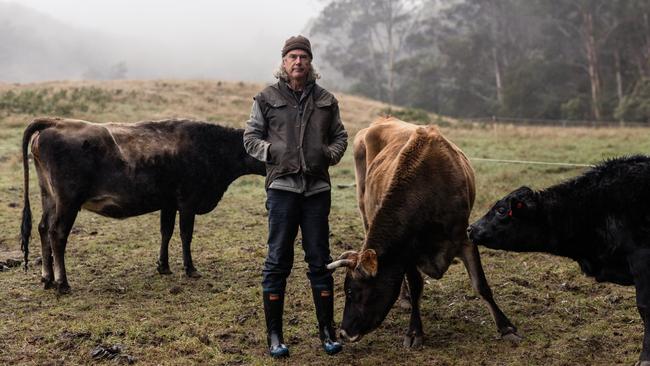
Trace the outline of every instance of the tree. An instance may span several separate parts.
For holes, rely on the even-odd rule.
[[[412,106],[454,116],[485,116],[496,115],[509,117],[595,119],[644,117],[647,82],[650,76],[650,2],[646,0],[442,0],[399,1],[379,0],[334,0],[327,6],[312,29],[315,39],[324,41],[326,53],[323,58],[343,73],[353,84],[352,90],[374,98],[406,106]]]
[[[404,51],[405,40],[413,30],[417,20],[417,12],[413,12],[421,2],[416,0],[336,0],[328,4],[312,27],[310,33],[320,38],[326,47],[325,60],[341,71],[343,75],[358,80],[354,88],[370,93],[378,99],[394,103],[397,80],[395,69],[397,63],[405,56]]]

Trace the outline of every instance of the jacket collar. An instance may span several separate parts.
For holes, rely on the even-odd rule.
[[[283,94],[285,98],[290,98],[290,100],[294,100],[294,92],[285,81],[280,79],[278,82],[278,90]],[[305,98],[313,91],[315,85],[316,85],[315,81],[308,81],[304,87],[302,95],[300,99],[301,104]]]

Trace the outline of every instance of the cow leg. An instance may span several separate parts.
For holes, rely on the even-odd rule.
[[[470,242],[465,242],[462,247],[461,258],[468,272],[473,288],[479,295],[487,305],[490,312],[503,339],[514,341],[518,341],[522,339],[517,333],[517,329],[500,309],[494,300],[492,292],[487,281],[482,267],[477,246]]]
[[[188,213],[180,211],[180,217],[179,222],[182,245],[184,268],[187,276],[193,278],[200,278],[201,274],[194,267],[191,254],[191,245],[195,216],[193,212]]]
[[[80,207],[69,207],[59,204],[56,210],[56,214],[50,215],[47,228],[48,240],[51,246],[53,256],[54,282],[57,287],[58,294],[66,294],[70,292],[70,287],[67,280],[64,258],[68,237]]]
[[[406,276],[402,283],[399,297],[398,301],[400,308],[405,309],[411,309],[411,302],[409,285]]]
[[[636,365],[643,366],[650,366],[650,267],[647,266],[650,261],[650,249],[641,249],[633,253],[628,260],[635,284],[636,290],[637,309],[644,323],[644,334],[642,350],[639,361]]]
[[[52,200],[46,190],[42,189],[41,192],[43,213],[38,228],[41,244],[42,266],[41,282],[43,283],[44,289],[49,289],[54,287],[54,274],[53,265],[52,250],[48,236],[49,220],[49,216],[54,213],[55,208]]]
[[[169,266],[168,255],[168,248],[171,237],[173,233],[175,223],[176,209],[162,208],[160,216],[160,222],[161,242],[159,258],[157,265],[157,271],[163,275],[172,274]]]
[[[41,281],[43,283],[44,289],[48,289],[53,288],[54,277],[53,264],[52,252],[50,244],[48,238],[48,215],[44,212],[38,227],[41,243],[42,260]]]
[[[420,303],[423,287],[423,280],[422,276],[416,267],[412,266],[407,271],[406,275],[408,279],[408,287],[411,300],[411,313],[408,330],[404,338],[403,346],[410,348],[416,348],[422,346],[423,336],[422,324],[420,312]]]

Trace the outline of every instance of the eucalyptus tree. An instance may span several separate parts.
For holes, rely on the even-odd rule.
[[[341,71],[345,77],[354,79],[356,89],[392,104],[395,100],[395,92],[397,84],[396,64],[405,57],[405,40],[415,29],[422,0],[333,0],[325,7],[310,29],[310,34],[316,36],[325,47],[324,57],[327,62]]]

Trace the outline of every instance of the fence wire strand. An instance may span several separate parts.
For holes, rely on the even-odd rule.
[[[523,164],[546,165],[558,166],[577,167],[595,167],[595,165],[593,164],[570,163],[564,162],[548,162],[536,161],[514,160],[497,159],[483,158],[477,158],[471,157],[468,159],[475,161],[482,161],[491,162],[506,163]]]

